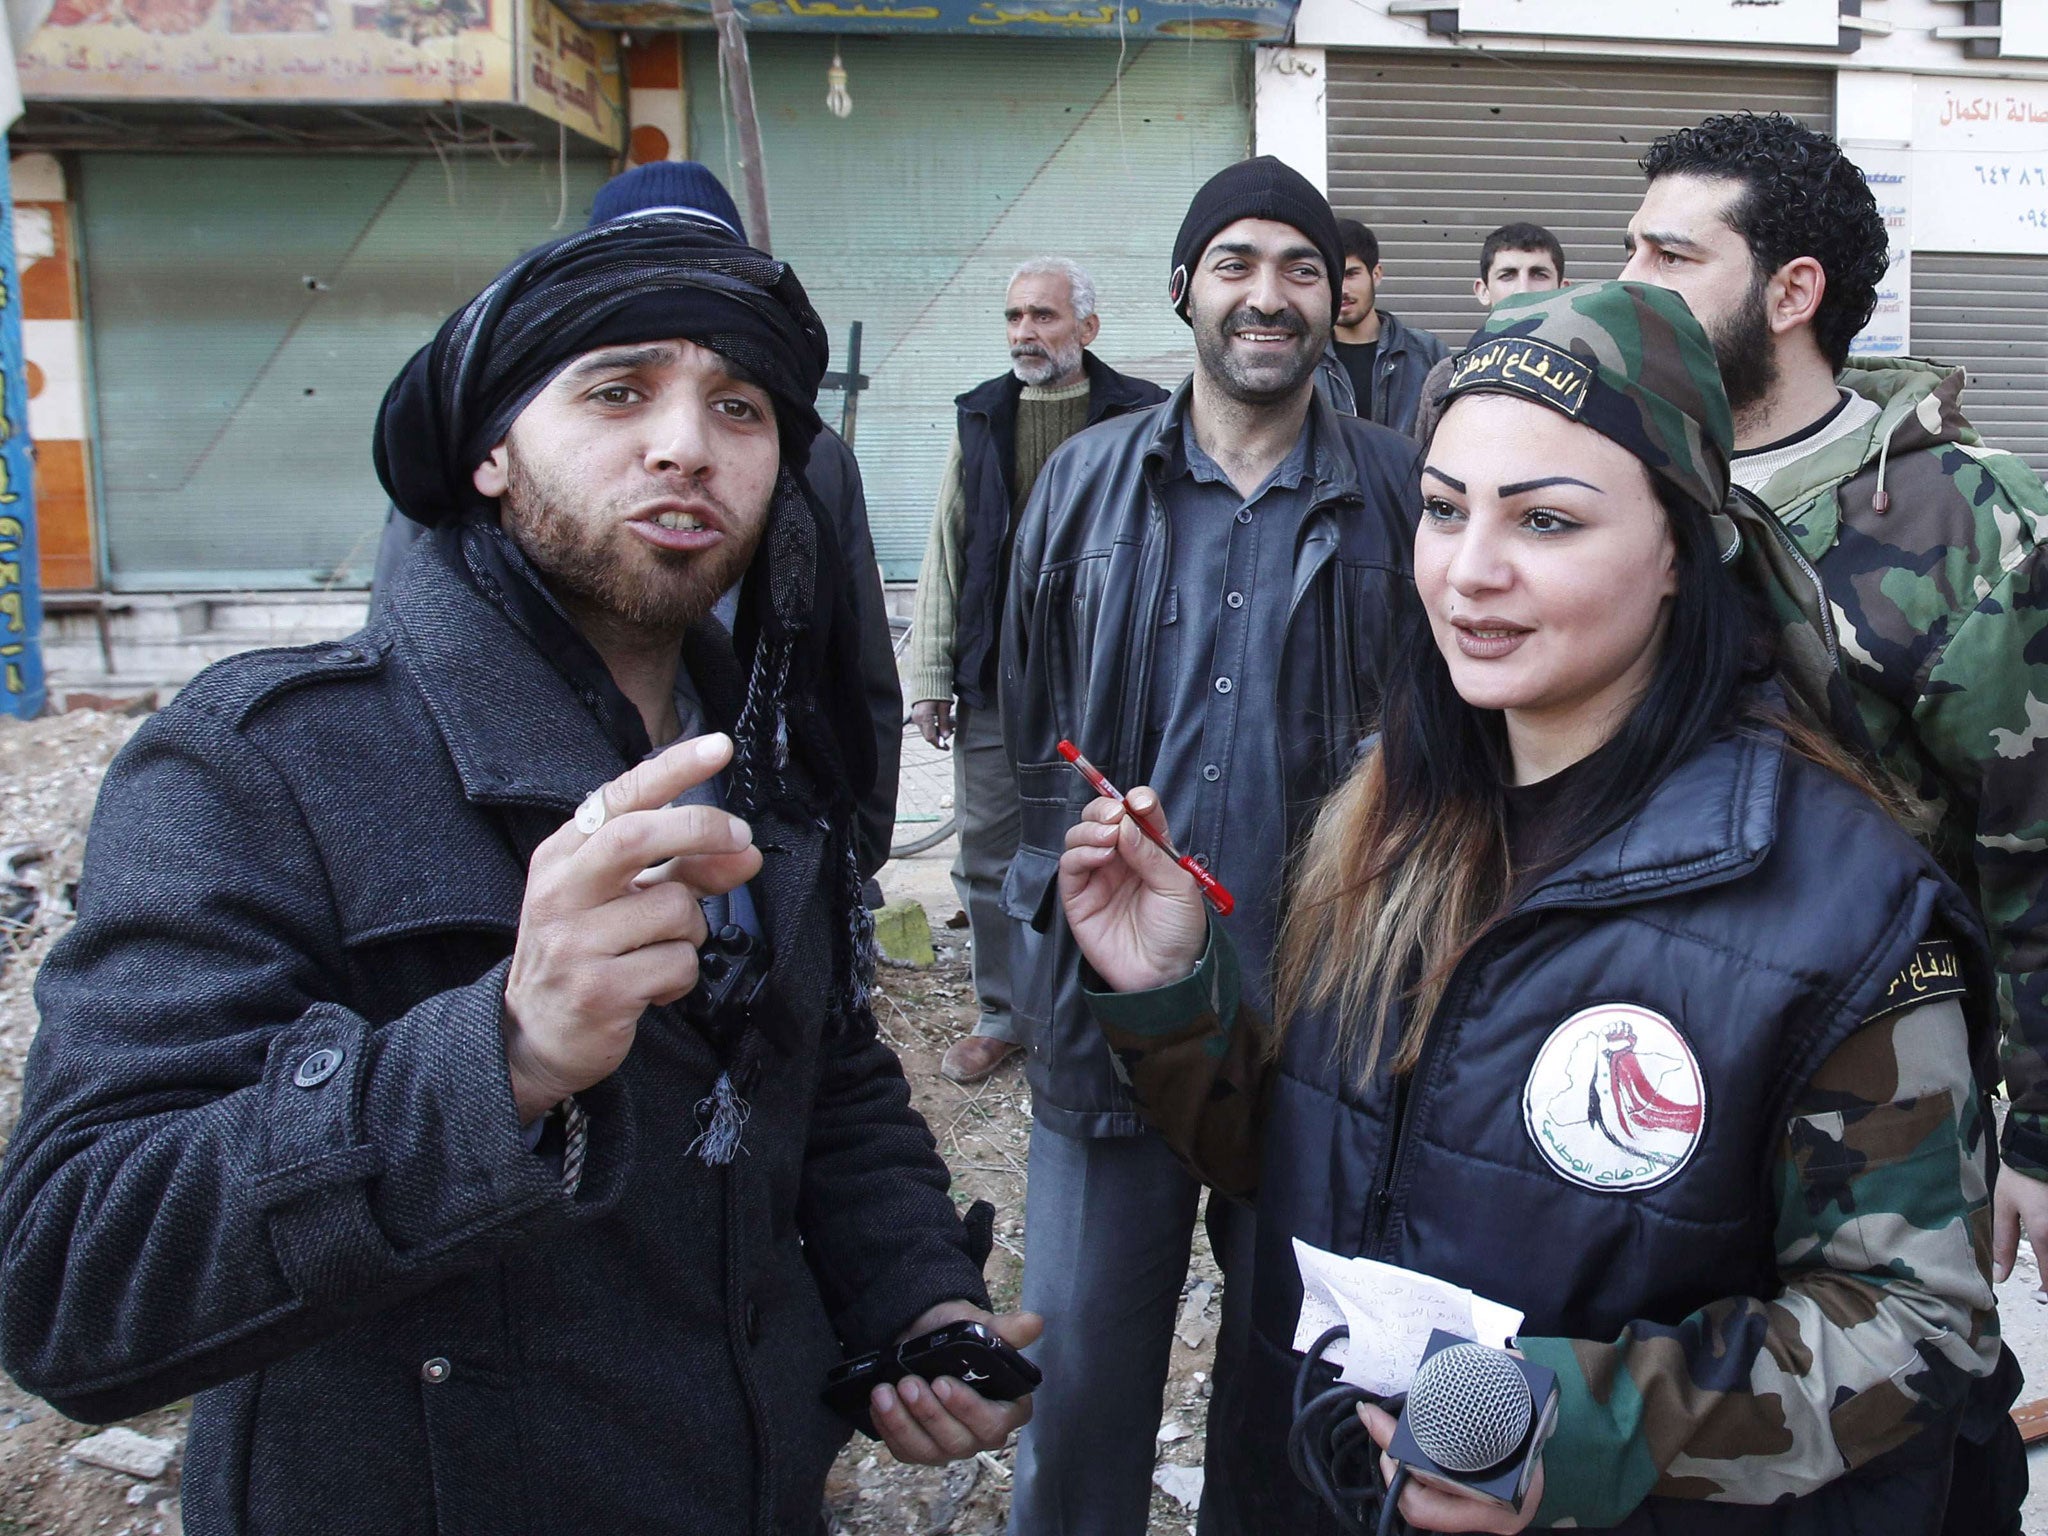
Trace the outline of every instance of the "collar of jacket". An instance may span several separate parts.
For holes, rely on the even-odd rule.
[[[1338,413],[1320,391],[1310,390],[1309,418],[1313,423],[1312,444],[1313,452],[1309,476],[1313,486],[1310,511],[1347,499],[1362,499],[1363,494],[1354,462],[1342,448],[1344,441]],[[1155,420],[1143,443],[1142,456],[1146,476],[1156,493],[1166,478],[1185,467],[1181,450],[1185,421],[1192,402],[1192,375],[1177,387]],[[1304,530],[1305,543],[1313,537],[1311,530]]]
[[[1541,881],[1515,906],[1516,914],[1553,906],[1592,907],[1631,904],[1736,880],[1762,863],[1778,839],[1778,803],[1785,769],[1785,737],[1773,728],[1738,727],[1711,742],[1667,775],[1633,816]],[[1766,703],[1781,699],[1773,690],[1763,695]]]
[[[1392,312],[1376,311],[1381,321],[1381,327],[1378,339],[1379,356],[1383,359],[1408,352],[1413,345],[1413,333]]]
[[[1083,372],[1090,385],[1087,424],[1092,426],[1115,411],[1134,409],[1150,402],[1145,382],[1124,375],[1105,364],[1090,351],[1084,350],[1082,360]],[[955,405],[962,411],[988,418],[992,423],[1007,422],[1012,425],[1024,385],[1013,372],[990,379],[955,398]]]
[[[1864,430],[1837,440],[1785,467],[1765,486],[1761,497],[1771,509],[1783,513],[1839,486],[1885,455],[1891,458],[1949,443],[1976,445],[1982,440],[1961,412],[1959,400],[1966,378],[1964,369],[1915,358],[1853,358],[1836,379],[1840,386],[1879,406],[1879,413]]]
[[[445,541],[429,537],[415,553],[391,611],[397,654],[412,676],[472,802],[572,807],[593,789],[628,767],[601,727],[592,707],[509,619],[451,564],[458,556]],[[683,648],[709,719],[729,730],[736,663],[717,666],[717,643],[698,626]]]

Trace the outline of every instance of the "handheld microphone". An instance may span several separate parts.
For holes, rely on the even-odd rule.
[[[1481,1497],[1520,1512],[1543,1448],[1555,1426],[1559,1395],[1555,1373],[1502,1351],[1434,1329],[1411,1384],[1387,1454],[1417,1479],[1452,1492]]]

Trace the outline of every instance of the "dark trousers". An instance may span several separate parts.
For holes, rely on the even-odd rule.
[[[1021,823],[1016,781],[1003,746],[1000,713],[993,708],[980,709],[959,705],[952,747],[959,848],[951,873],[957,896],[968,915],[972,947],[972,973],[981,1013],[973,1034],[1025,1045],[1013,1009],[1013,954],[1017,925],[1002,909],[1002,885],[1019,843]]]

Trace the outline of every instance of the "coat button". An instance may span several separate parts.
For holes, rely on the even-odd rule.
[[[761,1333],[761,1320],[757,1304],[750,1300],[744,1305],[743,1322],[745,1336],[749,1345],[758,1345]]]
[[[325,658],[330,665],[351,665],[360,663],[364,659],[362,651],[352,648],[344,647],[330,651]]]
[[[314,1051],[301,1061],[294,1075],[294,1083],[302,1089],[311,1089],[317,1087],[333,1077],[344,1061],[344,1053],[339,1049],[330,1047]]]
[[[429,1384],[442,1384],[452,1376],[452,1366],[445,1357],[434,1357],[424,1362],[419,1370],[423,1381]]]
[[[1244,594],[1238,590],[1227,593],[1226,602],[1231,609],[1241,609],[1244,605],[1246,600]]]
[[[1216,693],[1226,695],[1232,692],[1234,685],[1232,680],[1228,677],[1218,677],[1214,685]]]

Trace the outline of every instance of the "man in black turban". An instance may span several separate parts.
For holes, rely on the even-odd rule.
[[[899,778],[904,709],[882,584],[875,560],[860,470],[849,444],[826,427],[814,438],[801,479],[827,520],[830,550],[843,562],[835,583],[851,612],[858,650],[827,654],[826,692],[843,706],[855,688],[864,696],[873,739],[871,771],[866,742],[853,742],[848,749],[849,787],[856,799],[856,848],[863,871],[872,877],[889,856]],[[746,244],[741,218],[728,193],[707,168],[695,162],[653,162],[634,167],[605,183],[593,201],[591,224],[655,214],[687,218],[693,237]],[[383,611],[423,526],[393,507],[381,537],[372,580],[370,613],[373,619]],[[834,712],[834,727],[855,727],[854,712],[842,706]],[[720,617],[731,618],[721,603]]]
[[[653,214],[583,232],[526,255],[450,321],[394,382],[377,423],[376,462],[397,505],[433,527],[390,611],[342,645],[240,655],[206,672],[136,734],[102,787],[74,927],[41,972],[42,1023],[0,1189],[0,1355],[16,1378],[78,1418],[107,1421],[197,1393],[182,1496],[191,1528],[209,1530],[802,1532],[817,1527],[826,1470],[851,1429],[819,1397],[837,1361],[964,1318],[1029,1343],[1037,1320],[985,1312],[986,1220],[962,1226],[929,1134],[866,1005],[871,952],[855,869],[844,749],[817,688],[840,614],[813,507],[795,473],[814,433],[824,335],[793,273],[763,254]],[[950,1380],[906,1380],[869,1400],[873,1425],[900,1459],[938,1462],[998,1446],[1029,1412]],[[737,580],[741,607],[731,633],[708,613]]]

